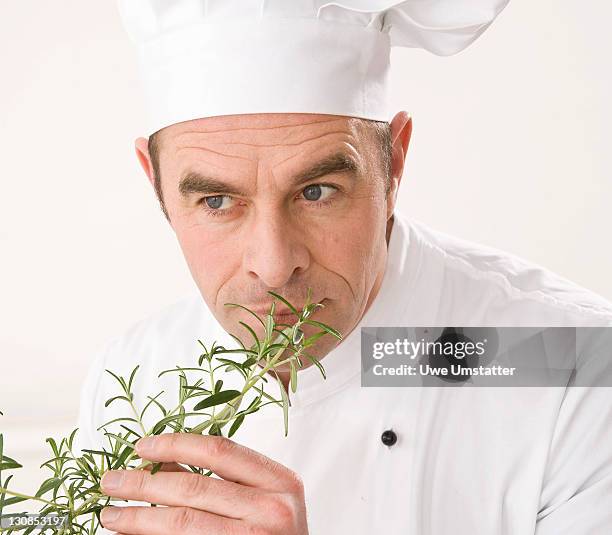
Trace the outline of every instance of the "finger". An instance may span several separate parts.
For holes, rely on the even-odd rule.
[[[163,463],[159,471],[166,472],[170,471],[177,472],[190,472],[192,471],[174,462],[170,463]],[[153,468],[153,464],[148,464],[143,469],[150,472]]]
[[[142,470],[119,470],[107,472],[101,480],[103,492],[113,497],[168,506],[183,506],[205,511],[230,518],[241,519],[254,515],[267,507],[271,500],[266,499],[273,494],[255,488],[241,485],[233,482],[192,473],[170,472],[160,472],[155,474]]]
[[[256,451],[241,445],[227,438],[213,435],[204,436],[188,433],[167,433],[137,441],[135,448],[139,456],[149,460],[181,463],[210,469],[224,479],[246,485],[279,492],[294,492],[302,486],[296,474],[281,464]]]
[[[101,513],[101,521],[104,528],[132,535],[167,535],[171,533],[177,533],[183,535],[217,535],[221,533],[241,533],[240,528],[246,525],[240,520],[231,519],[186,507],[157,507],[135,506],[120,507],[110,506],[103,509]]]

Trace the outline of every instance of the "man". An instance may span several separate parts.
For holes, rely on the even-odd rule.
[[[110,471],[101,484],[107,494],[144,505],[103,510],[102,525],[118,533],[154,535],[158,533],[365,534],[379,530],[396,534],[603,534],[612,531],[612,402],[608,389],[518,388],[360,388],[360,327],[417,325],[538,326],[612,326],[612,303],[518,257],[437,232],[394,209],[412,132],[412,121],[406,112],[396,113],[388,125],[382,119],[389,44],[423,48],[439,54],[451,54],[469,45],[492,21],[506,3],[354,1],[331,4],[312,2],[120,2],[125,23],[139,47],[153,119],[149,138],[136,139],[136,153],[180,245],[199,292],[134,325],[99,353],[84,384],[79,422],[81,446],[102,446],[104,437],[95,428],[125,412],[104,402],[116,393],[105,369],[126,375],[139,364],[134,403],[138,408],[161,389],[174,394],[171,380],[157,373],[177,365],[190,366],[201,349],[196,340],[237,348],[230,334],[249,335],[238,322],[252,319],[245,310],[224,306],[236,302],[264,314],[272,303],[271,289],[301,308],[311,287],[314,301],[326,305],[312,316],[343,333],[343,341],[321,337],[314,353],[327,370],[325,381],[314,364],[298,371],[298,392],[290,392],[290,432],[284,437],[278,409],[250,414],[234,438],[169,433],[136,443],[141,458],[166,463],[162,472]],[[213,470],[218,479],[187,472],[184,464]],[[250,321],[259,338],[264,328]],[[277,315],[279,322],[291,322],[291,316]],[[289,370],[280,375],[287,388]]]

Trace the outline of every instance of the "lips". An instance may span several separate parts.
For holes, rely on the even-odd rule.
[[[274,316],[280,316],[295,315],[290,309],[284,308],[279,308],[275,306]],[[249,306],[245,306],[258,314],[268,314],[270,310],[270,306],[264,307],[263,308],[259,305],[253,307]],[[299,311],[303,310],[303,306],[295,306],[296,310]],[[325,300],[324,298],[321,302],[322,304]],[[314,302],[318,302],[320,301],[311,301]]]
[[[275,307],[274,315],[280,315],[278,316],[285,315],[293,315],[293,312],[289,309],[278,309]],[[264,308],[256,308],[246,307],[249,308],[259,314],[265,314],[269,313],[270,309],[270,307]],[[299,308],[295,308],[299,311],[301,309]]]

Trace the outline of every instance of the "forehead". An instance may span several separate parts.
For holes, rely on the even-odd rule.
[[[211,145],[223,145],[226,150],[234,149],[238,152],[246,152],[250,150],[281,149],[310,145],[348,142],[358,150],[368,139],[368,130],[365,126],[366,121],[351,117],[332,115],[310,114],[245,114],[238,115],[202,118],[175,124],[165,128],[157,134],[159,148],[170,158],[180,156],[193,148]]]

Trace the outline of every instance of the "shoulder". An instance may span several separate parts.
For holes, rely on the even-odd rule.
[[[405,216],[400,216],[408,231],[412,246],[419,249],[420,274],[434,273],[438,275],[436,282],[440,287],[440,301],[450,314],[457,314],[459,308],[465,309],[483,321],[506,322],[506,324],[548,322],[587,325],[612,325],[612,303],[603,297],[536,263],[499,249],[451,235],[432,228],[420,221]]]
[[[112,340],[115,345],[135,345],[139,347],[143,344],[151,346],[156,339],[170,339],[182,335],[187,331],[198,330],[206,321],[207,317],[210,313],[201,296],[198,292],[194,292],[149,314],[145,317],[135,322]]]
[[[106,399],[121,393],[115,381],[106,370],[128,379],[133,370],[138,366],[134,389],[136,406],[142,407],[147,403],[147,396],[157,393],[150,390],[159,388],[173,391],[174,376],[167,375],[160,379],[158,375],[162,370],[172,368],[176,365],[186,366],[193,365],[201,351],[198,340],[206,340],[215,333],[211,319],[212,315],[198,291],[165,306],[137,321],[109,340],[96,351],[90,363],[86,377],[81,387],[79,415],[79,426],[82,430],[81,443],[98,445],[103,438],[95,429],[104,422],[121,415],[123,407],[114,405],[105,408]]]
[[[142,369],[172,366],[176,363],[192,361],[199,348],[198,339],[206,339],[211,333],[211,314],[199,292],[194,292],[153,312],[132,324],[107,342],[97,357],[99,366],[103,363],[105,367],[111,367],[119,373],[127,373],[138,364]]]

